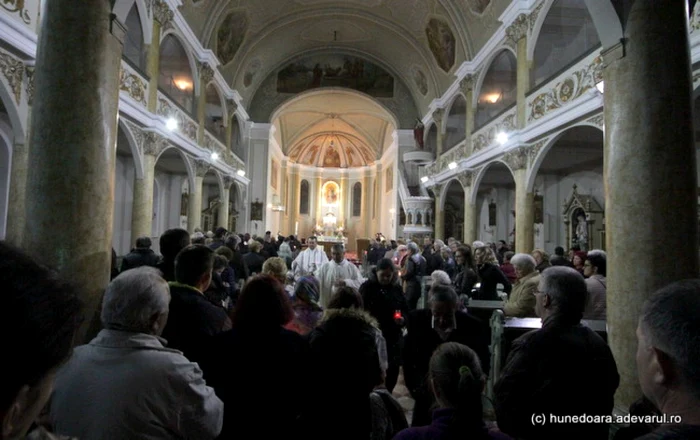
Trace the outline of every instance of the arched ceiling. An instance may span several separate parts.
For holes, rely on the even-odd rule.
[[[222,63],[220,70],[232,87],[239,91],[245,104],[249,104],[263,81],[293,60],[322,50],[351,55],[380,64],[408,87],[419,109],[424,112],[432,100],[442,95],[455,79],[454,73],[463,61],[467,60],[486,42],[498,25],[498,17],[510,2],[506,0],[192,0],[184,0],[181,9],[183,15],[204,46],[212,49]]]
[[[289,156],[290,161],[310,166],[339,168],[358,167],[370,165],[379,159],[385,148],[392,140],[390,135],[396,128],[395,118],[385,109],[370,98],[358,93],[342,90],[328,90],[305,93],[285,104],[273,114],[274,135],[284,154]]]

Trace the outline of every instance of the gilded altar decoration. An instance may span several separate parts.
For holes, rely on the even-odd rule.
[[[123,64],[120,73],[120,90],[125,92],[136,101],[146,106],[147,104],[147,90],[148,84],[135,73],[127,71]]]
[[[558,83],[552,88],[536,96],[534,100],[529,103],[530,108],[528,121],[538,120],[547,114],[564,106],[570,102],[580,97],[586,92],[595,87],[598,82],[602,81],[603,69],[602,57],[598,56],[589,64],[575,71]]]
[[[31,18],[27,9],[25,6],[25,0],[1,0],[0,4],[3,8],[10,12],[14,12],[18,13],[23,22],[27,24],[31,24]]]
[[[0,51],[0,71],[6,79],[14,95],[17,104],[19,104],[21,99],[22,81],[24,76],[25,68],[24,64],[19,60],[15,58],[8,53]]]
[[[338,184],[333,181],[329,181],[324,184],[322,188],[322,193],[324,204],[328,206],[333,206],[338,204],[339,199],[339,195],[340,189]]]

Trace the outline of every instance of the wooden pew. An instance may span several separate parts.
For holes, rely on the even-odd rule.
[[[527,332],[541,328],[541,318],[506,318],[501,309],[493,312],[490,320],[491,340],[490,350],[491,354],[491,370],[487,382],[486,393],[489,398],[494,399],[493,388],[499,378],[508,356],[512,342],[519,337]],[[597,333],[607,342],[607,330],[606,321],[602,320],[582,320],[581,323],[590,328]]]

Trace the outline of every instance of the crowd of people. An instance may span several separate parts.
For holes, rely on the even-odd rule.
[[[0,242],[0,279],[7,302],[0,312],[10,373],[2,382],[0,439],[29,438],[123,439],[216,438],[396,439],[609,439],[609,423],[532,423],[534,414],[610,416],[620,377],[608,344],[581,320],[605,320],[605,252],[557,249],[551,258],[543,249],[513,255],[505,242],[464,244],[454,239],[399,242],[376,237],[367,249],[363,265],[347,260],[344,245],[334,245],[327,254],[312,236],[301,242],[294,237],[237,235],[220,228],[211,235],[171,228],[160,237],[160,257],[154,253],[150,239],[141,237],[116,270],[100,304],[101,331],[84,345],[76,344],[77,328],[87,323],[77,288],[17,249]],[[681,424],[636,424],[617,432],[616,439],[700,439],[700,375],[695,360],[700,353],[700,280],[679,281],[655,293],[644,305],[638,327],[637,371],[644,395],[632,411],[681,416]],[[494,389],[493,403],[485,401],[484,388],[492,367],[487,324],[469,312],[474,301],[499,301],[507,316],[542,318],[542,327],[515,340]],[[410,421],[393,395],[401,374],[415,404]],[[493,406],[496,420],[485,420],[485,406]]]

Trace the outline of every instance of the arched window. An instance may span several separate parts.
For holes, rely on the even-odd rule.
[[[224,124],[224,111],[219,93],[217,88],[212,82],[206,86],[205,128],[220,141],[225,144],[226,142],[226,128]]]
[[[231,124],[231,150],[237,157],[241,159],[245,159],[243,156],[243,150],[241,142],[240,133],[240,128],[238,124],[238,120],[236,116],[233,116],[229,123]]]
[[[432,124],[429,129],[425,143],[425,150],[433,153],[434,155],[437,151],[437,137],[438,129],[437,124]]]
[[[352,216],[357,217],[361,216],[362,192],[362,186],[360,182],[356,182],[353,187],[352,198]]]
[[[546,81],[558,72],[570,65],[583,55],[600,45],[600,40],[584,0],[556,0],[548,11],[538,36],[534,52],[534,82],[536,86]]]
[[[458,95],[451,106],[447,121],[445,139],[445,151],[455,146],[466,138],[466,115],[467,103],[463,96]]]
[[[300,198],[299,211],[300,215],[308,215],[310,206],[310,199],[309,201],[310,195],[309,184],[307,180],[302,180],[300,186]]]
[[[486,74],[482,83],[477,104],[477,108],[475,124],[477,128],[482,127],[516,102],[517,96],[517,62],[515,56],[509,51],[504,49],[494,58]]]
[[[123,46],[123,57],[134,67],[144,73],[147,65],[147,51],[144,42],[143,32],[140,15],[135,2],[126,18],[126,24],[127,30]]]
[[[161,43],[160,54],[160,73],[158,83],[159,88],[173,100],[189,113],[194,114],[195,112],[194,78],[187,54],[184,47],[177,38],[172,35],[167,35]]]

